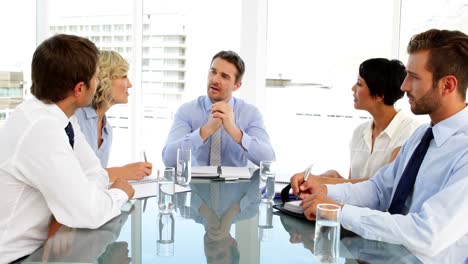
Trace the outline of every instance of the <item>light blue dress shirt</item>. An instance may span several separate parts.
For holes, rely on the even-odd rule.
[[[434,141],[432,140],[417,176],[412,196],[406,203],[406,215],[391,215],[387,211],[401,176],[412,154],[429,125],[420,126],[403,146],[395,161],[379,170],[374,177],[367,181],[356,184],[327,185],[329,196],[340,202],[346,203],[342,210],[341,219],[342,226],[368,239],[383,241],[403,245],[419,258],[424,263],[468,263],[468,193],[468,110],[466,106],[463,110],[433,126]]]
[[[221,165],[226,166],[247,166],[248,159],[257,165],[263,160],[275,160],[275,154],[271,145],[269,137],[264,125],[262,115],[256,107],[240,99],[232,97],[229,104],[233,110],[236,126],[243,131],[241,145],[236,143],[221,127]],[[210,153],[211,137],[204,142],[200,136],[200,128],[209,120],[212,103],[207,96],[201,96],[197,99],[182,105],[176,113],[169,135],[162,153],[163,161],[166,166],[176,166],[177,149],[181,147],[187,148],[191,146],[192,152],[192,166],[205,166],[209,165],[210,159]]]
[[[237,201],[240,206],[240,211],[233,219],[233,223],[246,219],[250,219],[257,214],[260,201],[260,197],[258,193],[259,180],[259,176],[253,176],[251,181],[245,181],[234,183],[228,183],[220,181],[212,182],[189,184],[192,190],[191,203],[190,208],[191,212],[190,216],[198,223],[208,226],[203,216],[199,212],[202,202],[203,202],[216,213],[216,214],[220,219]],[[219,188],[219,196],[217,201],[213,201],[214,197],[212,193],[212,187]]]
[[[103,168],[107,168],[108,164],[110,150],[112,143],[112,126],[108,123],[106,115],[104,115],[103,121],[105,125],[103,126],[102,131],[102,136],[103,142],[99,148],[97,142],[98,117],[94,108],[90,107],[84,107],[82,108],[78,108],[75,114],[77,120],[81,128],[82,133],[85,135],[87,141],[96,155],[99,159]]]

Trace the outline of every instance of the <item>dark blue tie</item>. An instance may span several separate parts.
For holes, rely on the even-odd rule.
[[[401,177],[389,208],[388,212],[392,214],[402,214],[406,200],[412,191],[414,187],[415,180],[422,162],[424,158],[430,144],[430,142],[434,137],[430,126],[426,131],[421,140],[419,144],[416,148],[411,157]]]
[[[71,123],[69,122],[67,126],[65,127],[65,131],[69,139],[69,142],[72,148],[74,147],[74,131]]]

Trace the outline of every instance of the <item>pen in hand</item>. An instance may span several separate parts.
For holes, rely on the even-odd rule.
[[[306,182],[311,173],[311,172],[313,165],[314,164],[310,164],[306,169],[304,175],[304,182]],[[301,194],[300,188],[299,191],[297,195],[298,198],[300,198]]]
[[[147,162],[147,157],[146,152],[147,151],[143,150],[143,157],[145,162]]]

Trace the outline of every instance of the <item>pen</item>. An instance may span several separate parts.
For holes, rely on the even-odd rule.
[[[313,165],[311,165],[313,164],[309,165],[306,169],[304,176],[304,181],[308,181],[307,180],[310,175],[311,171]]]
[[[306,168],[304,176],[304,181],[305,183],[310,175],[311,171],[311,170],[313,166],[313,164],[311,164]],[[297,197],[300,197],[301,193],[301,191],[299,191],[297,195]]]
[[[144,161],[147,162],[147,156],[145,150],[143,150],[143,153]]]

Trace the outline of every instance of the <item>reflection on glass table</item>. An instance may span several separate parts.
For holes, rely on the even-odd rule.
[[[359,263],[422,263],[405,248],[399,245],[365,239],[350,232],[342,228],[342,232],[340,242],[340,259],[346,259],[346,263],[349,263],[352,259]],[[304,219],[297,218],[278,212],[277,214],[280,218],[282,225],[289,234],[290,238],[289,239],[290,243],[295,244],[302,243],[303,246],[314,254],[314,246],[315,226],[310,222]]]
[[[187,200],[181,199],[176,206],[180,211],[185,212],[184,217],[189,217],[197,223],[203,225],[205,232],[203,239],[204,251],[207,263],[239,263],[239,254],[238,243],[231,233],[231,225],[244,219],[255,218],[260,198],[258,194],[258,176],[250,181],[240,182],[234,183],[217,181],[202,183],[193,183],[189,185],[192,190],[190,200],[190,206],[187,208]]]
[[[124,213],[96,230],[62,228],[28,259],[26,263],[39,263],[47,259],[49,263],[131,263],[135,264],[146,263],[269,263],[315,263],[314,246],[315,223],[283,214],[271,208],[272,204],[261,202],[259,190],[259,177],[257,172],[250,181],[221,182],[217,181],[193,182],[189,186],[193,192],[174,194],[174,208],[170,214],[163,214],[159,211],[158,197],[148,197],[145,211],[140,200],[133,200],[133,211]],[[421,263],[402,246],[366,240],[356,236],[351,238],[343,229],[341,233],[340,248],[340,260],[349,263],[380,263],[390,260],[394,263]]]
[[[128,244],[126,241],[116,241],[119,236],[122,227],[126,222],[129,215],[133,209],[132,206],[128,212],[122,212],[120,216],[114,218],[96,230],[84,229],[75,229],[63,226],[50,238],[46,242],[43,247],[34,252],[30,257],[26,259],[23,263],[27,263],[48,262],[46,263],[63,262],[96,263],[108,263],[125,264],[130,263]]]

